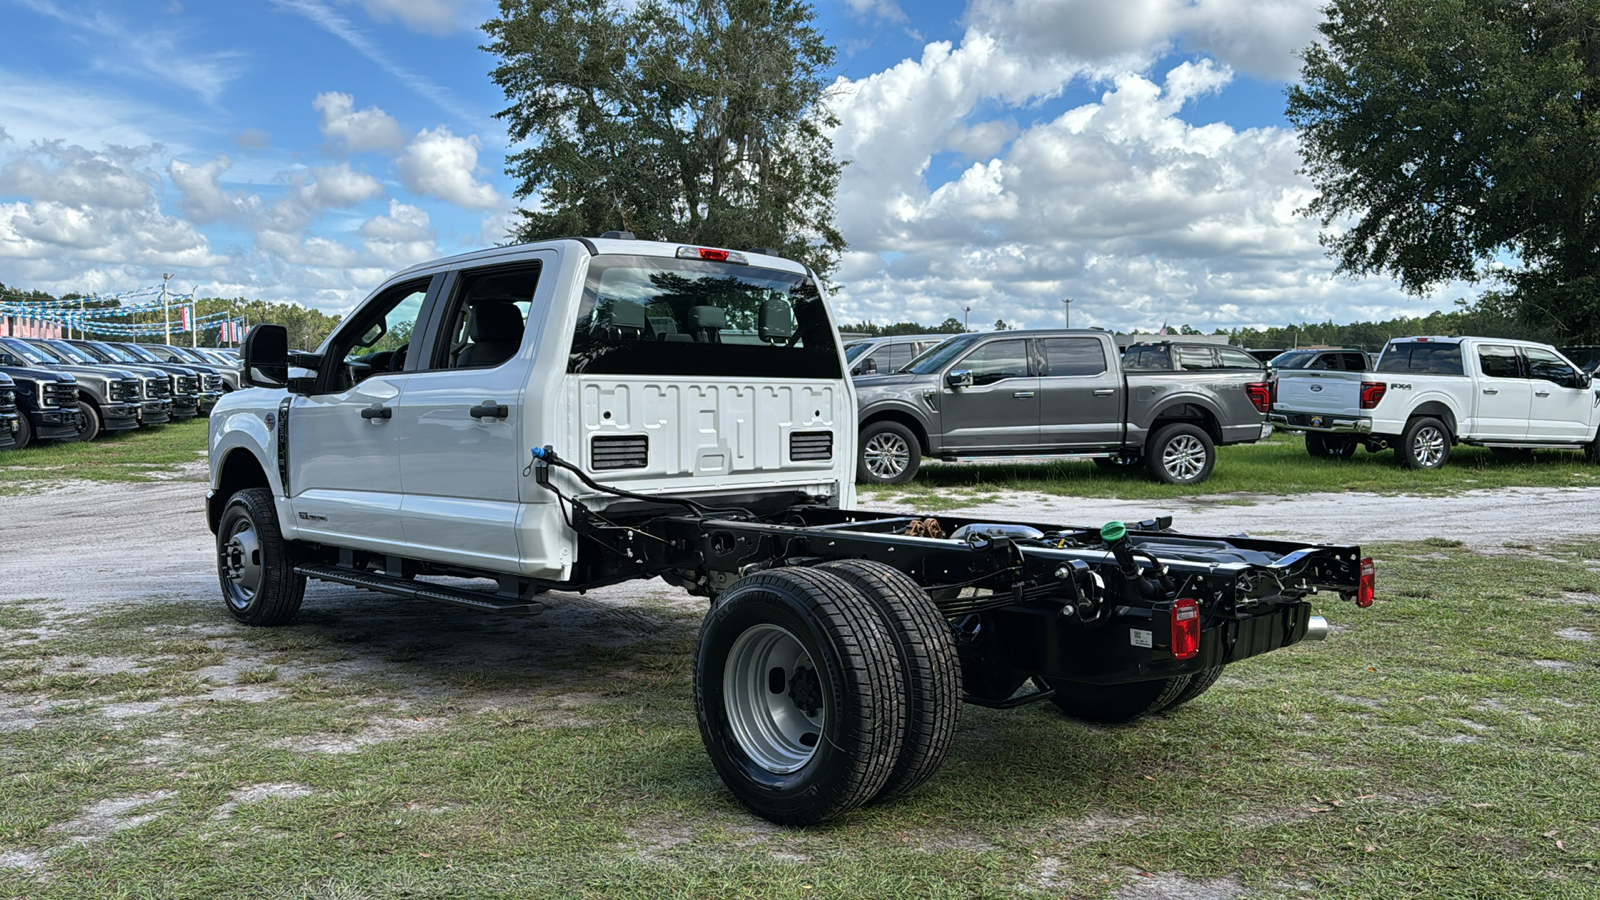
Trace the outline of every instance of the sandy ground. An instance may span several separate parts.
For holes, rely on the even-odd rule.
[[[145,484],[67,483],[43,493],[0,498],[0,599],[46,598],[70,607],[157,597],[217,597],[213,542],[204,519],[204,482],[185,479]],[[1209,535],[1252,534],[1343,544],[1447,537],[1490,552],[1509,543],[1540,544],[1589,535],[1600,516],[1600,489],[1523,488],[1468,492],[1447,498],[1356,494],[1312,494],[1285,498],[1260,495],[1227,495],[1176,501],[1128,501],[1023,495],[958,511],[963,516],[1095,526],[1110,519],[1136,520],[1170,514],[1178,531]],[[680,593],[656,581],[592,591],[589,598],[607,605],[649,595],[658,605],[667,593]],[[307,598],[371,594],[314,582]]]

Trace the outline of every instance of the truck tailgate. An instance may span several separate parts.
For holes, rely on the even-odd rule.
[[[1277,391],[1274,410],[1345,416],[1360,415],[1360,389],[1364,373],[1344,371],[1284,370],[1277,373]]]

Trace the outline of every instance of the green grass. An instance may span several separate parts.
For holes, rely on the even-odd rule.
[[[1276,432],[1267,442],[1220,448],[1212,476],[1202,484],[1182,488],[1151,481],[1140,467],[1126,472],[1106,472],[1089,461],[1052,460],[984,463],[927,463],[912,482],[901,486],[857,487],[863,501],[898,502],[930,509],[947,509],[978,503],[980,496],[1011,492],[1035,492],[1059,496],[1152,499],[1239,493],[1280,495],[1304,493],[1357,491],[1387,493],[1442,494],[1505,487],[1591,487],[1600,485],[1600,467],[1589,465],[1580,453],[1569,451],[1538,451],[1521,460],[1498,459],[1487,449],[1457,445],[1445,468],[1428,471],[1401,470],[1392,451],[1372,454],[1360,449],[1351,460],[1311,459],[1300,436]]]
[[[655,625],[589,646],[556,635],[561,622],[462,619],[471,613],[377,599],[318,605],[315,592],[295,627],[259,631],[231,625],[217,602],[172,601],[70,618],[41,603],[0,603],[0,730],[0,860],[30,853],[35,870],[0,869],[0,897],[546,897],[1111,897],[1133,884],[1228,882],[1267,897],[1600,897],[1599,643],[1580,639],[1600,632],[1600,542],[1483,557],[1447,540],[1367,548],[1379,561],[1380,601],[1366,612],[1330,599],[1318,605],[1338,629],[1328,640],[1245,661],[1192,705],[1127,728],[1089,728],[1061,718],[1047,703],[1005,712],[966,707],[954,752],[939,775],[915,795],[816,829],[778,829],[744,813],[715,777],[694,724],[689,665],[698,621],[690,611],[651,604]],[[89,810],[151,818],[121,831],[98,829]],[[553,595],[550,618],[580,602]]]
[[[50,483],[68,479],[83,479],[105,482],[145,482],[170,478],[178,465],[204,461],[208,431],[206,418],[193,419],[125,432],[106,434],[89,443],[43,442],[25,449],[0,451],[0,495],[35,491]]]

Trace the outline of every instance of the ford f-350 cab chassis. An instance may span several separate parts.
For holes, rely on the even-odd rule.
[[[212,416],[210,524],[217,537],[219,579],[228,611],[249,625],[291,622],[310,578],[489,611],[531,615],[563,593],[656,576],[710,600],[696,652],[693,686],[704,744],[723,781],[755,813],[782,824],[821,823],[862,804],[903,795],[933,776],[951,747],[962,703],[1006,708],[1044,699],[1083,721],[1121,722],[1190,701],[1211,686],[1227,664],[1327,634],[1310,603],[1319,591],[1368,606],[1374,573],[1357,548],[1174,534],[1167,519],[1096,526],[1003,522],[853,511],[854,400],[829,313],[811,274],[793,263],[751,253],[614,239],[570,239],[448,259],[397,275],[352,314],[316,353],[289,353],[281,330],[259,325],[244,347],[244,373],[263,389],[229,393]]]

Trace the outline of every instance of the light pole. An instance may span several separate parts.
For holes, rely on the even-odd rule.
[[[963,327],[963,331],[966,332],[970,331],[968,324],[970,316],[971,305],[969,305],[964,307]]]
[[[1064,321],[1065,327],[1070,329],[1070,306],[1073,301],[1071,298],[1064,298],[1062,301],[1064,305]]]

